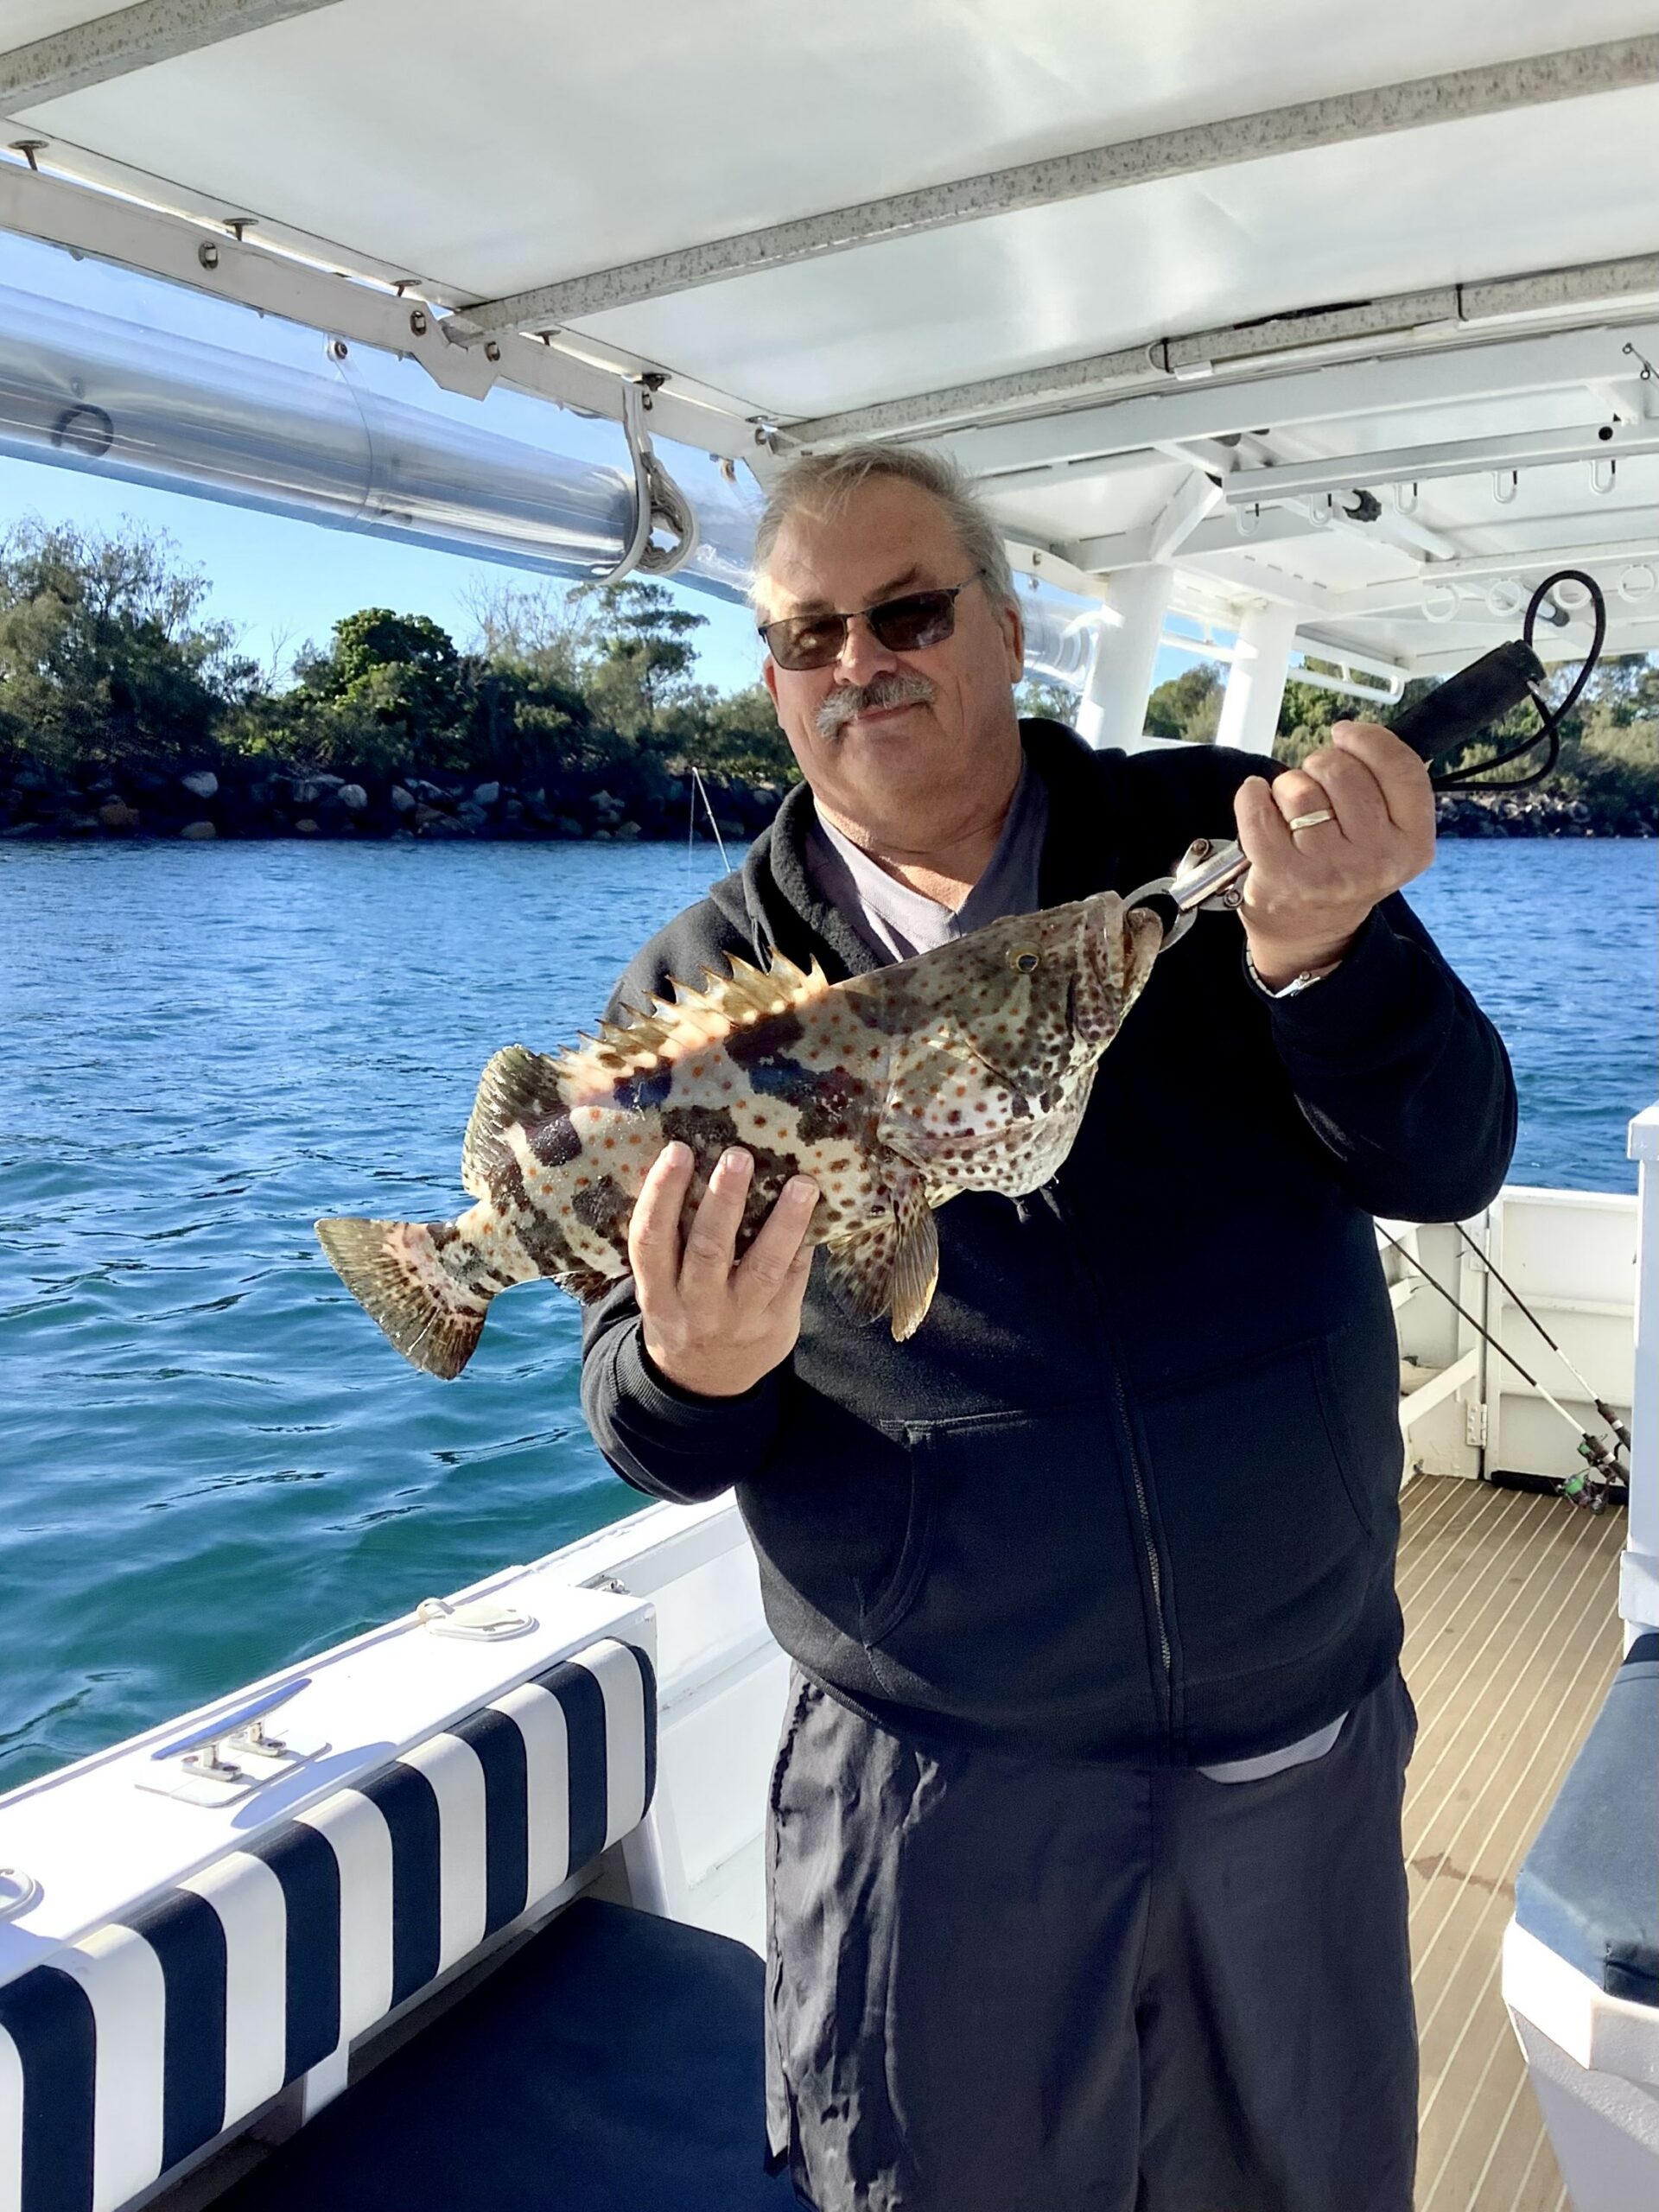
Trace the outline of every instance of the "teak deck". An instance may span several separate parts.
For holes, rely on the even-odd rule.
[[[1618,1559],[1626,1529],[1622,1510],[1596,1518],[1560,1500],[1457,1479],[1415,1478],[1404,1492],[1398,1584],[1408,1628],[1403,1664],[1421,1723],[1403,1814],[1422,2074],[1417,2212],[1571,2212],[1499,1993],[1499,1945],[1512,1909],[1514,1877],[1623,1655],[1617,1603]]]

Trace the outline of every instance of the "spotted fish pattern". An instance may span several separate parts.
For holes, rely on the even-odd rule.
[[[555,1058],[510,1045],[486,1064],[462,1148],[461,1184],[476,1202],[453,1223],[423,1224],[336,1217],[315,1224],[326,1253],[346,1285],[408,1359],[435,1376],[456,1376],[474,1350],[491,1300],[513,1284],[547,1276],[586,1301],[628,1271],[628,1225],[643,1179],[666,1143],[684,1141],[695,1162],[684,1218],[689,1222],[723,1152],[741,1145],[755,1164],[737,1249],[745,1249],[789,1178],[804,1173],[821,1192],[809,1230],[838,1296],[861,1319],[889,1315],[893,1337],[906,1339],[924,1320],[938,1281],[938,1249],[932,1211],[968,1189],[1020,1197],[1048,1180],[1067,1155],[1085,1109],[1099,1059],[1147,978],[1162,936],[1155,917],[1108,893],[998,922],[905,963],[834,984],[780,957],[764,971],[742,960],[634,1010]]]

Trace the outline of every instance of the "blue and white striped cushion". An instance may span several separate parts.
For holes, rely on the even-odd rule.
[[[642,1821],[654,1791],[656,1701],[651,1660],[635,1647],[607,1639],[512,1690],[261,1839],[0,1987],[0,2212],[109,2212],[349,2042],[545,1897]]]

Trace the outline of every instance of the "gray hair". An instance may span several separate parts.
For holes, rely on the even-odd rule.
[[[822,518],[836,515],[868,480],[887,477],[914,485],[936,499],[952,525],[974,569],[983,573],[993,600],[1018,606],[1012,571],[997,522],[971,487],[964,473],[950,459],[918,448],[865,442],[798,460],[774,481],[756,528],[750,601],[762,615],[761,587],[779,537],[786,523],[799,512]]]

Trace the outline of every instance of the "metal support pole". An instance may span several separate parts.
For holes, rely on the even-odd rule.
[[[1637,1116],[1629,1128],[1629,1152],[1638,1162],[1637,1270],[1631,1449],[1627,1540],[1621,1562],[1619,1611],[1628,1625],[1627,1640],[1639,1629],[1659,1627],[1659,1103]]]
[[[1265,755],[1272,754],[1298,617],[1297,609],[1278,603],[1261,602],[1246,613],[1239,628],[1236,652],[1229,672],[1217,740],[1218,744]]]
[[[1103,593],[1105,613],[1096,635],[1077,715],[1078,732],[1093,747],[1120,747],[1128,752],[1147,749],[1159,741],[1143,738],[1146,709],[1173,582],[1173,569],[1166,564],[1125,570],[1110,578]]]

